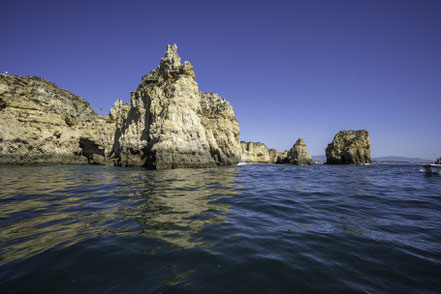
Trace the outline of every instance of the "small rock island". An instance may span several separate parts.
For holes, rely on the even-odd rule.
[[[341,131],[335,135],[333,140],[326,149],[327,164],[354,164],[358,165],[371,163],[370,146],[369,132],[366,130],[350,130],[346,131]]]

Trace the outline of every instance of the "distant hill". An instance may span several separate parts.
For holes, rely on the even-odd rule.
[[[386,156],[384,157],[380,157],[372,158],[372,161],[383,161],[402,162],[419,163],[424,162],[431,162],[435,160],[422,159],[420,158],[414,158],[395,156]]]
[[[372,161],[379,162],[405,162],[414,163],[431,162],[435,160],[432,160],[418,158],[414,158],[395,156],[383,156],[385,157],[380,157],[372,158]],[[313,161],[326,161],[326,155],[315,155],[317,156],[312,156]]]
[[[314,161],[326,161],[326,155],[317,155],[315,156],[311,156]]]

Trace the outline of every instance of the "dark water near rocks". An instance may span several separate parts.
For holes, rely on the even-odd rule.
[[[433,293],[441,291],[441,176],[426,176],[414,165],[337,166],[244,165],[217,169],[183,169],[164,171],[151,171],[142,169],[93,166],[0,166],[0,293],[6,293],[214,293]]]

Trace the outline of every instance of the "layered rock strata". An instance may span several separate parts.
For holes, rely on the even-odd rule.
[[[335,135],[333,140],[326,149],[327,164],[364,164],[371,163],[370,146],[369,132],[366,130],[350,130],[348,131],[341,131]]]
[[[85,163],[112,164],[124,166],[143,166],[156,169],[187,167],[210,167],[237,163],[241,155],[241,148],[239,138],[239,126],[232,107],[226,100],[216,94],[199,92],[192,65],[187,61],[182,64],[175,45],[168,45],[166,53],[157,69],[144,76],[136,91],[131,92],[131,104],[123,104],[121,100],[117,100],[106,118],[96,114],[85,100],[66,91],[45,80],[34,77],[21,77],[1,75],[0,84],[0,163]]]

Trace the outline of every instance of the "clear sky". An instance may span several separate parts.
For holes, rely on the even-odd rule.
[[[129,102],[130,92],[135,90],[142,76],[157,67],[165,52],[166,44],[177,43],[181,59],[191,61],[201,91],[218,93],[232,103],[240,125],[241,140],[262,142],[281,151],[290,148],[299,137],[305,138],[310,155],[321,155],[339,130],[354,129],[369,129],[373,157],[391,155],[427,158],[432,159],[441,156],[441,0],[386,1],[382,0],[227,1],[170,1],[91,1],[46,1],[2,0],[0,7],[0,71],[16,75],[31,75],[45,78],[89,101],[96,112],[106,114],[117,97]]]

